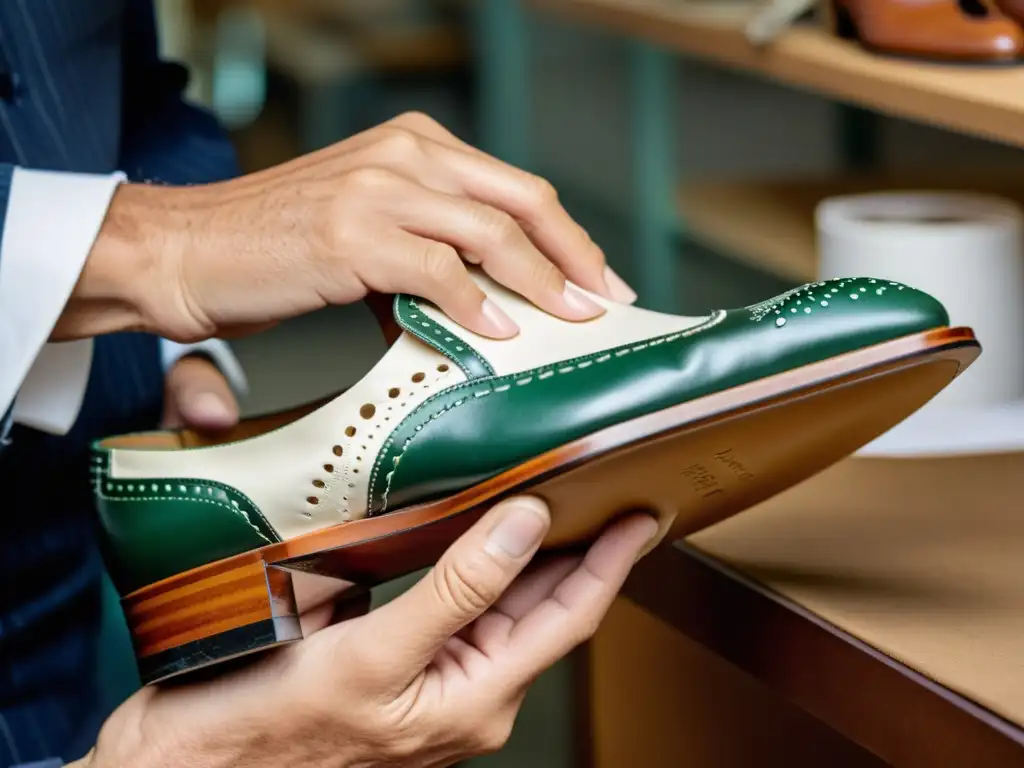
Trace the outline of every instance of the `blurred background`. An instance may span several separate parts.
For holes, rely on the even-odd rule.
[[[351,135],[408,110],[423,110],[466,141],[548,178],[556,185],[566,207],[605,250],[614,267],[639,290],[641,306],[698,314],[712,307],[747,303],[814,277],[811,265],[786,263],[786,249],[811,247],[785,226],[758,234],[751,231],[782,215],[807,218],[815,201],[849,183],[850,172],[883,169],[895,182],[924,177],[945,182],[1011,174],[1024,165],[1017,149],[849,107],[751,75],[654,51],[652,61],[638,63],[637,44],[614,29],[578,23],[503,0],[158,0],[164,55],[185,62],[192,71],[191,97],[209,106],[231,130],[245,170],[262,169]],[[380,347],[352,347],[366,335],[349,315],[363,319],[362,309],[332,310],[294,322],[304,343],[291,344],[291,326],[237,344],[253,376],[249,410],[277,407],[281,398],[308,398],[337,387],[340,368],[356,376],[377,358]],[[751,6],[743,0],[665,0],[661,6]],[[743,237],[762,239],[764,245],[743,248]]]
[[[814,276],[811,211],[817,201],[863,174],[881,172],[898,180],[941,171],[944,179],[1014,175],[1024,164],[1017,149],[857,109],[750,74],[657,50],[608,24],[594,26],[501,0],[157,0],[164,54],[191,67],[190,97],[212,109],[230,129],[245,171],[265,168],[344,138],[408,110],[425,111],[461,138],[552,180],[570,212],[605,250],[614,268],[638,290],[642,307],[697,314],[712,308],[752,303]],[[242,409],[249,414],[282,407],[338,390],[361,377],[385,349],[375,324],[363,306],[328,309],[234,344],[252,384]],[[589,747],[581,742],[577,659],[567,661],[543,677],[531,692],[507,750],[472,765],[566,768],[580,763]],[[836,764],[861,764],[841,751],[828,752],[829,736],[819,734],[807,741]],[[693,646],[683,650],[695,668],[708,669],[725,663]],[[738,6],[743,0],[692,0],[697,5]],[[802,716],[773,704],[790,726]],[[404,586],[396,583],[379,591],[382,601]]]

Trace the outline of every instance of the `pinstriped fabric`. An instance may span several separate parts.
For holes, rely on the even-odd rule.
[[[80,417],[69,434],[58,438],[13,425],[10,446],[0,451],[0,485],[9,491],[0,501],[0,768],[56,757],[75,760],[91,747],[100,723],[118,702],[95,677],[96,639],[100,615],[102,565],[93,531],[93,511],[88,479],[88,444],[96,436],[153,427],[162,409],[162,379],[157,338],[141,334],[118,334],[96,339],[92,370]],[[214,181],[238,173],[233,150],[211,116],[181,101],[185,73],[158,59],[151,0],[0,0],[0,73],[10,73],[15,85],[13,99],[0,102],[0,185],[10,178],[10,165],[96,173],[123,169],[129,177],[178,184]]]
[[[2,233],[6,218],[7,208],[13,172],[13,166],[8,163],[0,163],[0,233]],[[11,427],[14,407],[12,403],[4,414],[0,415],[0,452],[6,447],[9,441],[8,437]]]
[[[10,443],[9,434],[13,424],[13,413],[14,407],[12,403],[7,410],[5,414],[0,418],[0,450],[6,448]]]

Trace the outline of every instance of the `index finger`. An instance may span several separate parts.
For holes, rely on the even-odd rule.
[[[608,268],[603,250],[591,240],[588,234],[569,214],[561,203],[553,186],[546,180],[494,157],[464,142],[431,118],[417,113],[398,116],[390,123],[420,134],[446,148],[458,151],[442,159],[458,174],[464,193],[479,201],[501,209],[515,217],[523,230],[538,249],[557,266],[568,279],[577,285],[614,301],[632,303],[637,295]]]

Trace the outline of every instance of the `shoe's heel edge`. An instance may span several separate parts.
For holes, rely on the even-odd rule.
[[[297,606],[290,572],[267,564],[262,558],[238,558],[193,570],[130,594],[122,599],[122,605],[133,644],[141,679],[147,684],[301,638]]]
[[[137,657],[137,664],[141,681],[144,685],[154,684],[185,673],[195,672],[213,665],[219,665],[241,657],[303,638],[298,617],[277,617],[234,628],[229,630],[146,656]]]

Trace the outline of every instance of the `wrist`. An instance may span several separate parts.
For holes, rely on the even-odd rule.
[[[175,201],[176,188],[126,183],[119,186],[112,198],[102,225],[90,251],[76,286],[51,336],[52,341],[63,341],[122,331],[142,331],[168,336],[173,334],[173,323],[174,288],[179,282],[175,275],[181,254],[184,228],[177,220]]]
[[[154,266],[152,251],[147,246],[143,223],[138,217],[139,210],[137,185],[121,184],[113,194],[100,230],[90,250],[76,285],[51,335],[52,341],[63,341],[121,331],[148,330],[144,317],[144,285],[150,281]]]

